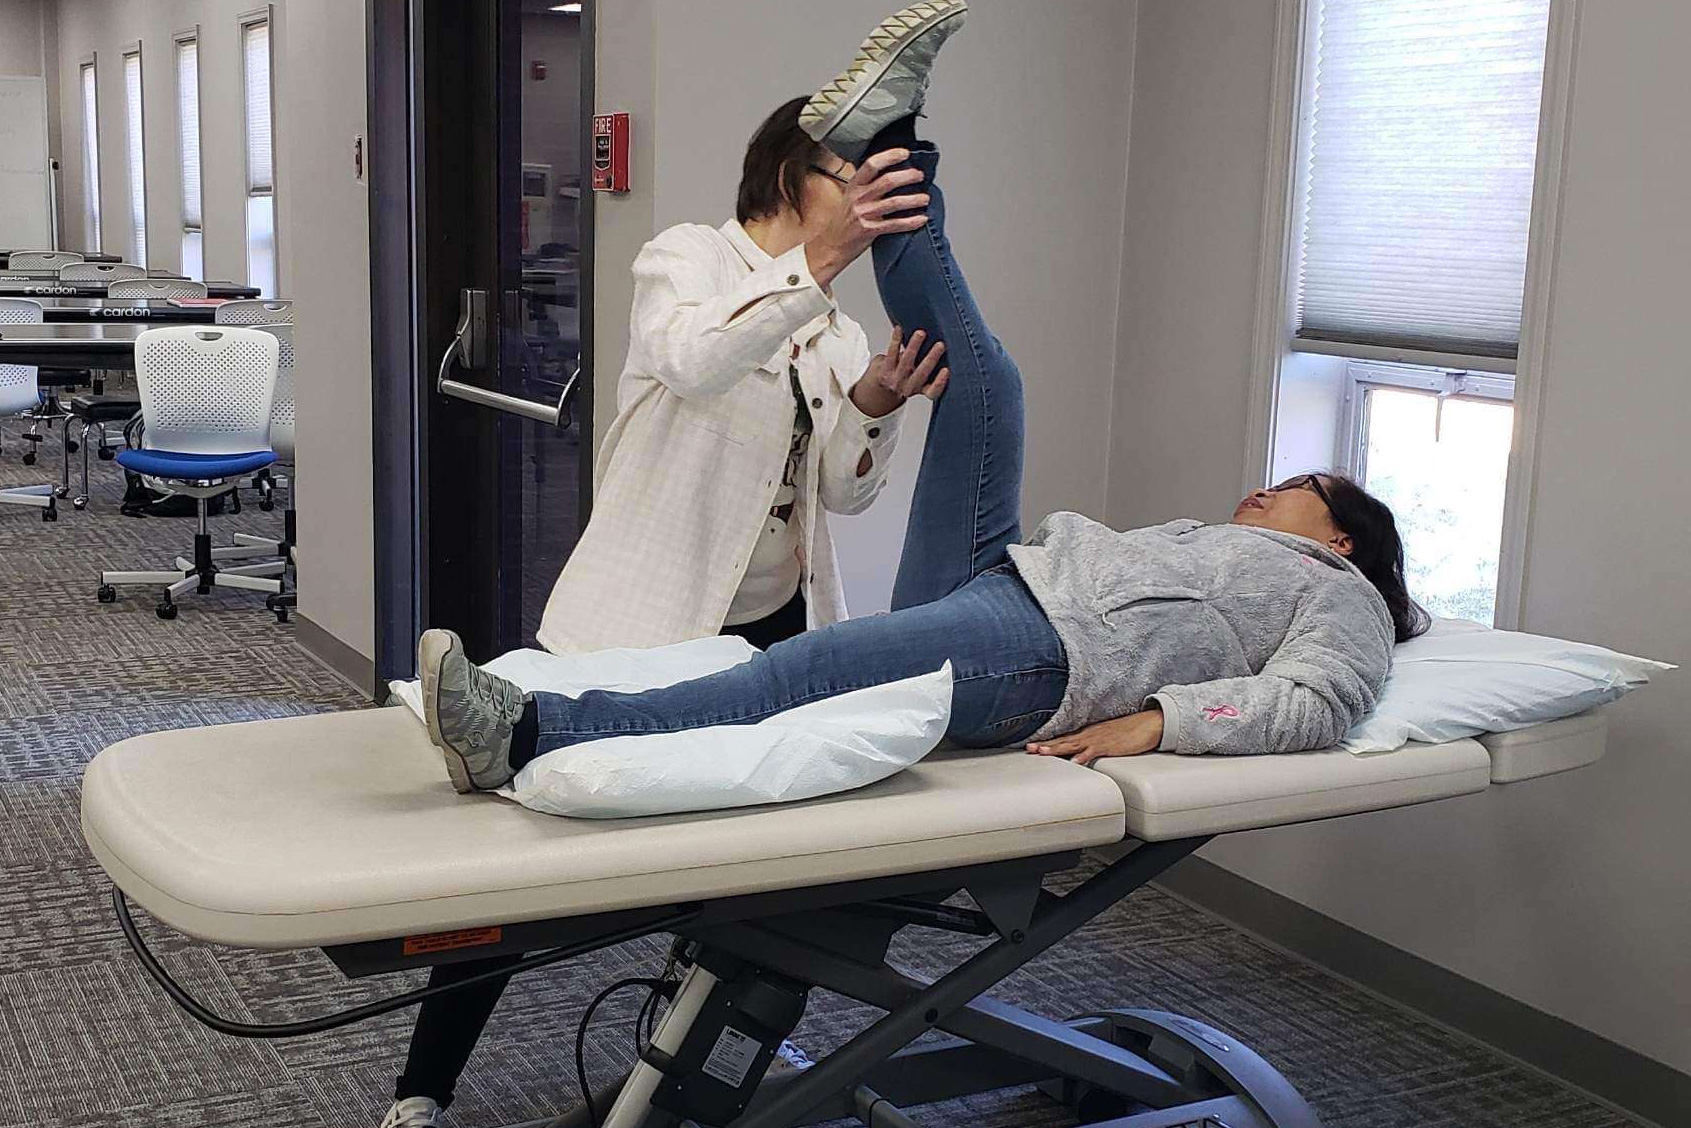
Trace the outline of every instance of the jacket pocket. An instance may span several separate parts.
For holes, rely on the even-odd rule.
[[[689,426],[709,433],[736,445],[744,446],[751,441],[751,435],[732,418],[713,416],[700,413],[687,413],[678,417],[679,421]]]
[[[1129,586],[1106,593],[1100,597],[1098,604],[1099,617],[1106,627],[1119,625],[1121,619],[1132,611],[1171,610],[1181,605],[1202,605],[1206,600],[1205,594],[1196,588],[1173,585],[1158,584]]]

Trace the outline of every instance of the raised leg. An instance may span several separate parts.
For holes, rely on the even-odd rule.
[[[935,404],[892,598],[895,611],[939,599],[1007,560],[1007,547],[1020,539],[1020,496],[1023,455],[1023,396],[1019,370],[986,325],[952,252],[945,228],[945,202],[935,176],[940,155],[934,148],[915,142],[911,160],[928,178],[911,190],[929,193],[928,224],[915,232],[879,238],[872,249],[877,280],[887,315],[909,333],[921,328],[947,345],[945,361],[951,372],[948,388]]]

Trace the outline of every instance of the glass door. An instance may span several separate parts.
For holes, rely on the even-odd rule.
[[[448,0],[375,0],[372,12],[371,172],[377,407],[378,670],[383,678],[409,675],[416,631],[432,625],[456,629],[478,660],[533,643],[545,600],[587,517],[591,467],[591,193],[584,188],[592,86],[592,1],[501,0],[469,5]]]

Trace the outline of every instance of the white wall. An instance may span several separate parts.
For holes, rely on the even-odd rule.
[[[276,6],[273,26],[275,161],[280,290],[296,301],[300,612],[366,657],[373,653],[373,550],[367,197],[352,173],[352,138],[366,129],[365,7],[340,0],[289,0]],[[174,35],[198,24],[205,271],[208,279],[246,281],[245,170],[239,19],[259,6],[248,0],[58,0],[58,38],[67,244],[81,245],[82,169],[80,61],[95,53],[98,61],[103,250],[126,255],[132,246],[127,197],[121,55],[136,40],[142,43],[146,155],[149,266],[179,269],[181,216]]]
[[[1045,5],[977,0],[964,30],[946,46],[937,68],[925,134],[942,145],[953,239],[990,324],[1021,363],[1028,387],[1028,455],[1023,511],[1033,520],[1058,507],[1103,515],[1116,314],[1133,10],[1113,0],[1069,0],[1055,19]],[[629,109],[613,95],[626,75],[639,72],[630,95],[652,97],[652,111],[635,119],[636,138],[654,137],[635,162],[635,199],[600,200],[597,394],[602,422],[613,409],[620,343],[626,335],[626,274],[633,238],[682,220],[718,224],[731,217],[744,146],[758,123],[782,101],[815,88],[842,70],[861,39],[888,12],[884,0],[851,0],[825,5],[749,0],[704,5],[680,0],[651,0],[650,4],[604,4],[601,22],[639,20],[629,9],[645,7],[651,19],[651,65],[600,42],[600,109]],[[860,614],[886,606],[920,453],[922,425],[910,428],[895,463],[895,482],[867,514],[834,525],[852,610]],[[842,304],[878,343],[888,334],[866,260],[850,269],[837,287]],[[780,52],[748,51],[754,43],[780,43]]]
[[[1683,214],[1684,184],[1691,179],[1691,141],[1681,119],[1691,88],[1679,46],[1691,38],[1691,6],[1611,0],[1583,5],[1536,477],[1528,547],[1523,627],[1680,662],[1691,660],[1691,586],[1684,577],[1691,544],[1684,492],[1691,464],[1682,429],[1691,412],[1683,327],[1691,233]],[[1686,860],[1691,857],[1691,736],[1678,713],[1684,678],[1672,675],[1617,708],[1608,759],[1587,769],[1435,805],[1227,838],[1206,848],[1204,856],[1336,919],[1681,1070],[1691,1070],[1691,962],[1684,957],[1691,926]],[[1129,184],[1122,339],[1109,510],[1117,524],[1227,512],[1242,483],[1275,6],[1215,0],[1140,0]]]

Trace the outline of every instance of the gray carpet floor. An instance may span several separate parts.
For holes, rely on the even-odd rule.
[[[175,1009],[145,976],[124,944],[108,909],[109,886],[82,844],[77,815],[80,770],[101,747],[138,732],[360,706],[358,695],[320,666],[262,609],[262,598],[236,592],[187,599],[177,622],[158,621],[153,593],[133,593],[106,607],[93,600],[98,569],[158,567],[190,544],[191,522],[119,517],[120,474],[99,462],[91,509],[45,525],[33,510],[0,505],[0,1128],[374,1128],[385,1110],[404,1050],[408,1013],[331,1035],[278,1042],[239,1041],[202,1029]],[[1188,1013],[1238,1035],[1282,1069],[1332,1128],[1617,1128],[1630,1122],[1507,1060],[1300,963],[1153,889],[1138,893],[1004,984],[999,996],[1054,1016],[1108,1006],[1150,1006]],[[664,945],[649,939],[517,981],[461,1086],[453,1123],[478,1128],[538,1118],[573,1104],[572,1038],[584,1004],[600,986],[626,974],[652,974]],[[225,1015],[248,1020],[296,1019],[389,993],[400,983],[348,983],[317,953],[220,952],[154,930],[150,931],[171,969]],[[914,1110],[924,1125],[1015,1128],[1072,1124],[1061,1110],[1029,1090]],[[875,1012],[819,992],[796,1038],[815,1054],[835,1045]],[[588,1064],[601,1081],[630,1060],[628,1027],[637,1000],[619,997],[602,1009]],[[968,946],[923,932],[901,939],[897,955],[907,966],[932,973],[954,962]],[[216,522],[217,535],[275,530],[277,517],[252,507]],[[22,468],[10,441],[0,457],[0,487],[43,480],[42,467]]]

